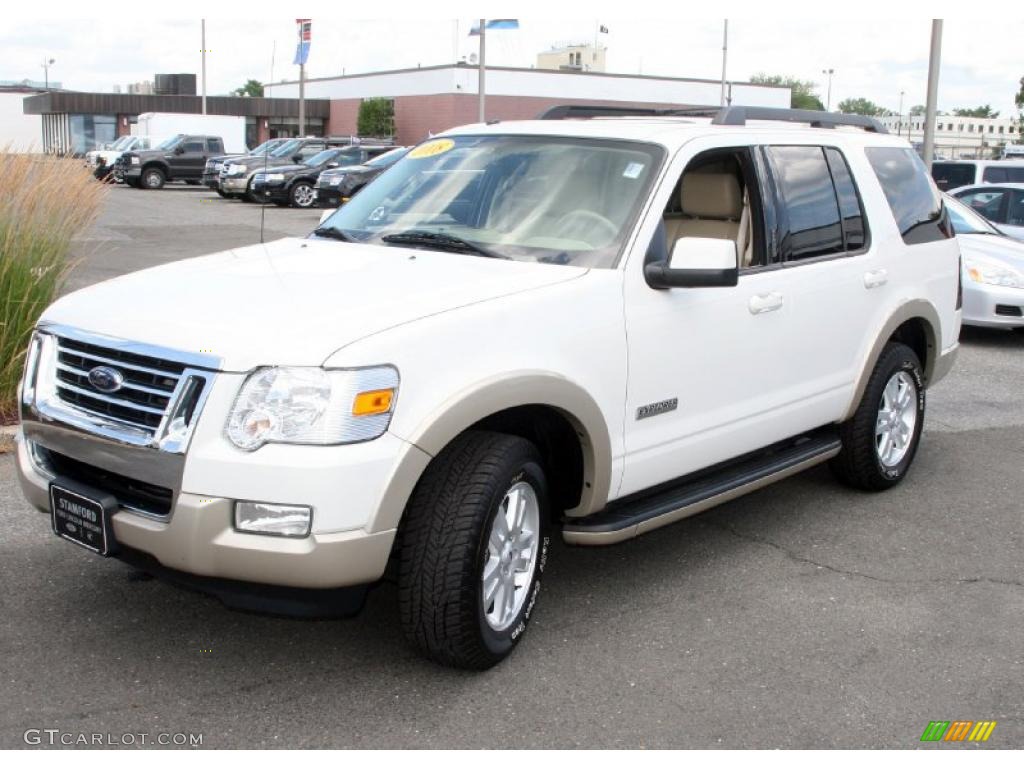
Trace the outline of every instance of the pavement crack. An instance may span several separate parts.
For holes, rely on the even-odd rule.
[[[851,569],[846,569],[826,563],[798,554],[771,540],[740,531],[731,526],[719,523],[707,522],[711,527],[724,531],[740,539],[765,546],[775,550],[791,561],[816,567],[837,574],[859,578],[875,582],[889,584],[967,584],[986,583],[1003,586],[1024,587],[1024,582],[1010,579],[1001,579],[985,576],[950,578],[920,579],[893,579]]]

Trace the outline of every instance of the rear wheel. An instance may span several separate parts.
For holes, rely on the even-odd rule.
[[[141,184],[143,188],[155,190],[162,188],[166,181],[166,177],[163,171],[157,167],[152,167],[144,170],[141,177]]]
[[[844,482],[860,489],[876,491],[891,488],[905,477],[915,456],[924,422],[925,394],[921,364],[913,350],[901,343],[888,343],[884,349],[870,377],[860,404],[852,418],[841,426],[842,451],[831,462],[832,471]]]
[[[407,637],[426,656],[442,664],[469,669],[486,669],[506,657],[523,635],[535,604],[548,551],[548,506],[547,485],[539,454],[533,443],[519,437],[489,432],[466,432],[434,459],[413,493],[400,530],[399,596],[402,624]]]
[[[309,208],[313,206],[316,200],[316,196],[312,185],[307,182],[299,181],[294,184],[289,193],[289,199],[292,206],[300,208]]]

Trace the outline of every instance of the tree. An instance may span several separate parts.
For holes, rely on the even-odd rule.
[[[918,116],[925,115],[926,111],[925,105],[914,105],[909,109],[909,114],[913,116]]]
[[[791,108],[798,109],[806,109],[824,111],[824,105],[814,90],[818,85],[812,81],[802,81],[791,76],[771,75],[762,72],[752,75],[749,82],[756,84],[789,87],[791,91]]]
[[[394,135],[394,107],[392,99],[382,98],[368,98],[361,101],[357,121],[357,131],[360,136],[372,136],[381,137]]]
[[[1024,110],[1024,76],[1019,80],[1020,88],[1015,97],[1015,104],[1018,110]],[[1019,124],[1018,135],[1024,131],[1024,114],[1019,114],[1018,117]]]
[[[986,105],[973,108],[962,108],[954,109],[954,115],[961,117],[986,118],[998,118],[999,111],[993,111],[990,105]]]
[[[249,79],[244,85],[231,92],[232,95],[237,96],[262,97],[264,94],[264,85],[255,79]]]
[[[879,116],[884,114],[885,110],[880,106],[865,98],[860,97],[858,98],[849,98],[842,101],[838,104],[839,111],[846,114],[856,114],[868,116]]]

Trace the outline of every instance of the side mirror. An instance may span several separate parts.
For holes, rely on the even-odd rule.
[[[693,287],[735,287],[738,283],[738,258],[735,240],[694,237],[684,237],[676,241],[669,262],[659,261],[646,264],[644,270],[647,283],[654,288]]]
[[[319,225],[322,225],[325,221],[328,218],[335,213],[337,209],[328,209],[323,212],[320,217],[319,221]]]
[[[331,161],[327,163],[326,168],[333,169],[339,167],[339,163],[336,161]]]
[[[291,159],[292,159],[294,163],[299,164],[302,162],[302,155],[297,153],[298,154],[293,155]]]
[[[185,150],[183,145],[180,145],[180,144],[176,146],[174,150],[174,154],[179,155],[184,154]]]

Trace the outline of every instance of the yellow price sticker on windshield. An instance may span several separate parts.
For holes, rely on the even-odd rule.
[[[418,146],[409,153],[408,157],[415,159],[420,159],[430,157],[444,153],[450,150],[454,147],[454,141],[450,139],[437,139]]]

